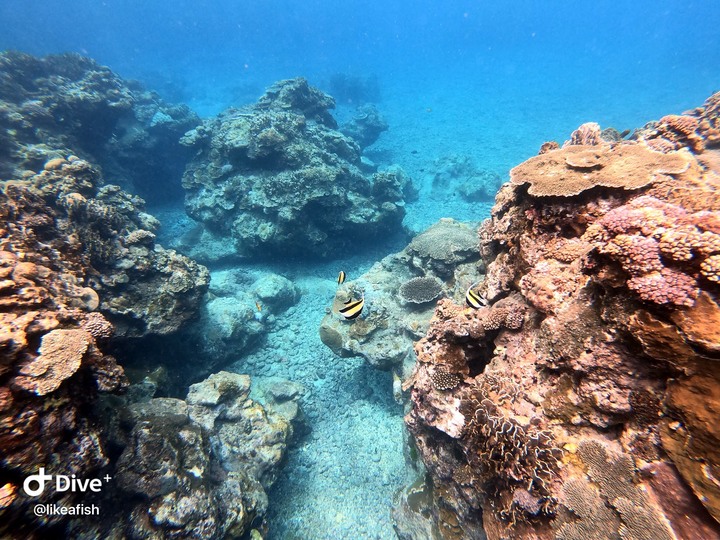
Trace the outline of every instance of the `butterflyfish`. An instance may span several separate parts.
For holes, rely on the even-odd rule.
[[[479,309],[488,305],[488,302],[486,298],[480,295],[474,290],[472,285],[467,291],[465,297],[466,304],[470,307],[474,309]]]
[[[355,319],[361,315],[364,305],[365,300],[363,295],[359,300],[350,300],[344,304],[344,307],[340,308],[339,312],[342,317],[347,320],[351,320]]]
[[[338,285],[343,284],[346,278],[346,274],[345,272],[341,270],[338,275],[337,281]]]

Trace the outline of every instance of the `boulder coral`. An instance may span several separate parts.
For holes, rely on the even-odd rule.
[[[329,111],[334,105],[333,99],[308,84],[305,79],[298,78],[279,82],[265,92],[256,104],[244,109],[230,109],[186,134],[181,141],[197,154],[187,167],[183,179],[188,214],[218,235],[231,239],[240,256],[330,256],[350,246],[385,235],[387,230],[398,229],[404,215],[404,195],[410,181],[401,171],[378,173],[371,179],[360,171],[360,148],[355,141],[336,130],[336,123]]]
[[[715,418],[720,410],[718,356],[720,350],[717,264],[720,227],[720,171],[709,143],[698,160],[692,137],[677,138],[678,149],[659,153],[636,141],[591,144],[578,132],[578,143],[550,150],[516,167],[497,195],[491,218],[480,227],[480,250],[488,270],[479,290],[491,301],[490,306],[469,312],[448,298],[439,303],[426,335],[414,346],[419,361],[413,374],[403,384],[411,393],[411,408],[405,419],[429,476],[423,502],[413,509],[436,520],[436,533],[445,538],[478,537],[480,529],[490,538],[714,538],[720,536],[719,435]],[[395,514],[413,514],[407,505]]]

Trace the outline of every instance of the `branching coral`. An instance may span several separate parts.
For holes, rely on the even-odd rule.
[[[644,300],[658,304],[668,304],[691,306],[698,294],[697,271],[711,281],[715,281],[714,259],[720,251],[720,234],[703,229],[705,223],[711,223],[715,213],[701,212],[690,214],[681,207],[650,196],[642,196],[610,211],[586,230],[582,239],[593,243],[598,253],[617,261],[628,275],[627,286]]]
[[[704,277],[710,281],[717,283],[720,283],[720,255],[712,255],[704,260],[701,265],[701,272]]]

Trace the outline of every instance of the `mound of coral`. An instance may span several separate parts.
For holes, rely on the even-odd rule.
[[[428,514],[436,523],[424,526],[443,538],[611,538],[706,539],[720,536],[720,432],[715,418],[720,410],[719,326],[720,176],[717,143],[706,131],[717,124],[717,94],[692,117],[698,120],[670,145],[651,144],[648,136],[607,142],[596,125],[586,125],[564,146],[548,145],[542,154],[515,168],[498,194],[491,216],[480,229],[481,250],[488,272],[481,288],[491,304],[473,311],[446,299],[440,302],[426,336],[416,345],[418,368],[404,386],[411,391],[412,407],[405,420],[430,477],[401,495],[396,512],[399,536],[410,539]]]
[[[445,218],[414,238],[404,250],[386,257],[363,275],[342,285],[337,290],[333,305],[320,325],[320,337],[324,343],[340,356],[362,356],[373,366],[382,369],[393,369],[400,374],[406,371],[416,361],[411,345],[426,332],[436,301],[444,296],[451,296],[461,303],[467,288],[481,278],[482,266],[478,250],[478,240],[472,228],[465,224]],[[345,320],[336,312],[348,299],[365,297],[365,305],[361,318],[349,321]]]
[[[145,91],[136,83],[123,80],[107,68],[88,58],[75,54],[53,55],[41,58],[17,52],[0,52],[0,179],[6,180],[19,177],[26,170],[39,171],[47,160],[75,153],[84,159],[101,166],[107,179],[157,202],[165,202],[170,192],[181,197],[180,180],[189,151],[179,144],[180,137],[188,130],[199,124],[200,120],[187,106],[166,104],[157,94]]]
[[[355,141],[339,132],[330,111],[334,106],[334,100],[300,78],[279,82],[267,90],[255,105],[241,110],[230,109],[187,133],[181,141],[196,153],[182,177],[186,192],[186,210],[192,218],[204,224],[217,235],[231,239],[240,256],[328,256],[399,229],[404,215],[404,195],[411,187],[409,179],[397,170],[376,174],[370,179],[360,171],[360,148]]]

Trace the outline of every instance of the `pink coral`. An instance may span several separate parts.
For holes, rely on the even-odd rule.
[[[681,306],[692,306],[698,293],[695,279],[688,275],[670,268],[663,268],[661,271],[631,278],[627,283],[628,287],[637,293],[642,299],[659,304],[673,304]]]
[[[660,251],[658,242],[651,238],[636,234],[630,235],[624,234],[620,234],[599,249],[603,253],[612,255],[617,260],[619,260],[624,270],[634,276],[638,276],[662,269],[662,264],[660,260]]]

